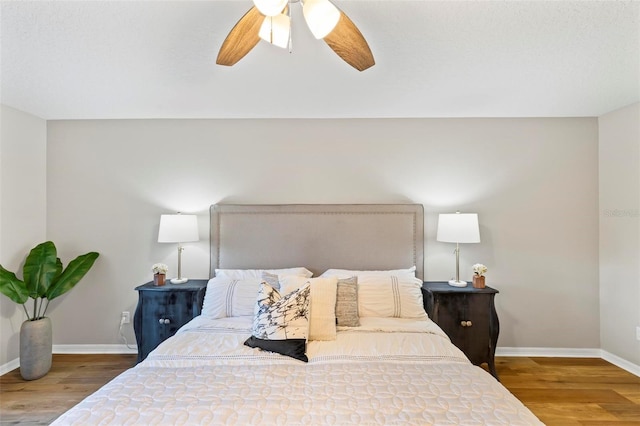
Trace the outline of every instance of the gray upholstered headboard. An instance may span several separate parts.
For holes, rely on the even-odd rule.
[[[417,204],[315,204],[271,205],[243,205],[217,204],[210,207],[211,276],[215,276],[215,269],[270,269],[302,266],[308,268],[316,276],[330,268],[365,270],[406,268],[416,265],[416,277],[423,278],[424,258],[424,206]]]

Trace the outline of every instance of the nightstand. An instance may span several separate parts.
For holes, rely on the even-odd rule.
[[[498,380],[498,376],[495,367],[495,352],[499,331],[499,320],[495,309],[494,298],[498,291],[490,287],[479,289],[472,287],[470,282],[467,287],[452,287],[446,282],[424,282],[422,288],[425,309],[430,318],[449,336],[453,344],[463,351],[472,363],[476,365],[487,363],[490,373]]]
[[[140,293],[133,324],[138,348],[138,363],[145,359],[149,353],[165,340],[175,334],[178,329],[196,316],[200,315],[208,280],[191,279],[185,284],[172,284],[168,282],[163,286],[155,286],[151,281],[134,289]]]

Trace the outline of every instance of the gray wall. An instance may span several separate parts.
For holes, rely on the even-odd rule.
[[[46,239],[46,121],[33,116],[2,105],[0,111],[1,130],[0,135],[0,264],[21,277],[24,260],[30,249]],[[22,308],[3,295],[0,295],[0,367],[19,357],[19,332],[21,324],[26,318]]]
[[[637,103],[607,114],[599,118],[599,162],[600,238],[600,279],[601,335],[602,349],[640,366],[640,341],[636,340],[636,327],[640,327],[640,104]]]
[[[156,243],[160,214],[180,211],[199,214],[201,242],[188,244],[183,256],[183,275],[194,278],[208,277],[208,205],[215,203],[365,203],[412,202],[424,204],[426,212],[426,280],[447,280],[454,274],[453,245],[434,241],[438,213],[459,211],[479,213],[482,243],[461,246],[461,276],[470,280],[473,262],[488,265],[488,285],[498,288],[497,307],[501,322],[500,347],[599,348],[598,253],[598,133],[597,118],[559,119],[180,120],[50,121],[47,125],[47,236],[57,242],[64,262],[83,251],[96,250],[102,254],[95,267],[75,290],[51,304],[55,344],[117,344],[120,311],[134,311],[137,297],[133,287],[151,279],[150,266],[156,262],[167,262],[175,274],[176,246]]]

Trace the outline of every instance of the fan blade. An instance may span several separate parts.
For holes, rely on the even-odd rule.
[[[260,39],[258,34],[264,17],[254,5],[240,20],[239,20],[229,33],[223,43],[217,56],[216,63],[220,65],[231,66],[240,60],[256,46]]]
[[[340,11],[340,19],[333,31],[323,38],[324,40],[334,52],[350,65],[360,71],[364,71],[375,64],[374,58],[368,44],[361,33],[355,25],[344,12]]]

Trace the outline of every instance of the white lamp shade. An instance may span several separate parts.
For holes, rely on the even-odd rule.
[[[255,5],[259,12],[266,16],[274,16],[280,14],[284,9],[288,2],[288,0],[253,0],[254,5]]]
[[[303,14],[309,28],[316,39],[321,39],[331,33],[337,24],[340,18],[340,10],[328,0],[305,0],[303,7]]]
[[[161,215],[158,237],[158,242],[167,243],[194,242],[199,240],[197,216],[195,215],[169,214]]]
[[[457,243],[480,243],[478,215],[474,213],[456,213],[452,214],[439,214],[437,233],[437,241]]]
[[[290,17],[284,14],[280,14],[272,17],[268,16],[264,19],[259,31],[259,37],[264,40],[277,46],[285,49],[289,44],[290,26]]]

